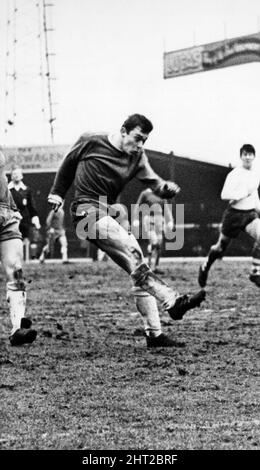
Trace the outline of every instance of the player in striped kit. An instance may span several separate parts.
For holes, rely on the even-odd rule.
[[[110,135],[93,135],[83,134],[65,158],[57,174],[48,199],[55,210],[60,206],[73,180],[75,185],[75,194],[71,209],[73,221],[79,238],[87,238],[99,248],[108,254],[114,261],[128,273],[134,285],[133,289],[137,307],[142,316],[148,347],[173,347],[177,343],[162,333],[160,319],[156,299],[160,301],[173,320],[179,320],[189,310],[200,305],[205,297],[204,289],[195,295],[180,295],[155,275],[145,262],[140,246],[134,236],[126,231],[117,221],[117,213],[112,206],[128,181],[135,177],[143,182],[157,194],[164,198],[172,198],[179,190],[178,185],[173,182],[163,180],[152,169],[145,154],[143,147],[153,127],[151,123],[146,117],[139,114],[133,114],[125,121],[119,131]]]
[[[207,259],[201,267],[200,265],[198,280],[200,286],[205,287],[207,283],[208,275],[210,269],[215,260],[222,258],[231,241],[239,235],[240,231],[247,233],[255,242],[252,254],[252,265],[249,279],[260,288],[260,221],[259,217],[260,211],[260,202],[258,193],[258,189],[260,182],[260,169],[255,163],[255,148],[250,144],[244,144],[240,150],[240,157],[241,161],[240,165],[229,173],[225,181],[221,195],[221,199],[229,201],[229,205],[223,214],[221,230],[217,243],[211,247]]]
[[[26,302],[26,288],[22,270],[23,248],[22,237],[19,228],[21,217],[14,202],[11,194],[8,188],[8,184],[5,173],[5,159],[4,155],[0,150],[0,260],[7,279],[6,287],[7,289],[7,300],[9,307],[12,329],[9,339],[12,346],[19,346],[26,343],[32,343],[36,338],[37,332],[31,328],[31,320],[25,316]]]

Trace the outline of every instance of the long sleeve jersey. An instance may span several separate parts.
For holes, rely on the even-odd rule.
[[[151,167],[144,151],[139,155],[135,156],[129,155],[115,148],[110,142],[107,135],[95,134],[83,134],[65,157],[64,161],[56,175],[54,183],[50,193],[64,198],[73,181],[75,185],[74,201],[85,200],[93,203],[97,202],[100,196],[106,196],[108,204],[114,204],[118,196],[128,181],[135,177],[144,182],[156,192],[160,193],[164,186],[165,181],[156,174]]]
[[[248,170],[242,167],[238,167],[233,170],[228,174],[223,187],[221,195],[221,199],[230,201],[230,204],[233,208],[243,210],[257,209],[258,211],[260,208],[260,204],[258,192],[258,188],[260,183],[260,176],[259,172],[254,168]]]

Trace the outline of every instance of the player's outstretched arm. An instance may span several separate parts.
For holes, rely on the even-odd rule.
[[[149,187],[153,190],[153,192],[162,198],[169,199],[173,198],[177,194],[180,192],[180,187],[176,183],[171,181],[167,181],[163,179],[156,173],[154,171],[150,165],[147,156],[143,154],[138,166],[137,170],[136,177],[143,182]]]
[[[76,172],[77,168],[79,162],[82,149],[86,142],[80,137],[76,143],[65,157],[55,177],[54,182],[49,194],[48,201],[51,205],[55,206],[55,210],[57,210],[56,205],[61,205],[63,200],[75,177]],[[60,198],[60,200],[57,199]]]
[[[249,196],[248,190],[246,185],[242,178],[238,176],[236,170],[234,170],[230,173],[229,173],[225,181],[221,194],[221,199],[233,202],[236,202]]]

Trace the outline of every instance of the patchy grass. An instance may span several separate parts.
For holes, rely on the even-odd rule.
[[[163,330],[185,343],[185,348],[148,350],[142,334],[142,322],[136,311],[127,275],[112,263],[60,264],[30,265],[25,267],[28,284],[28,310],[38,330],[38,338],[34,344],[18,348],[10,348],[8,338],[10,322],[5,300],[4,282],[2,278],[1,306],[0,360],[2,372],[0,385],[2,416],[0,443],[2,449],[85,449],[102,450],[147,449],[151,450],[188,449],[260,449],[259,438],[260,419],[258,406],[257,383],[259,379],[259,315],[260,291],[248,281],[248,266],[243,262],[217,262],[210,276],[207,300],[201,308],[188,313],[182,321],[172,322],[166,313],[162,312]],[[167,264],[164,279],[183,293],[197,290],[197,263],[177,263]]]

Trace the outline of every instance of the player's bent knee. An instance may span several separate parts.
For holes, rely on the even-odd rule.
[[[211,246],[211,248],[210,250],[215,253],[218,257],[222,257],[228,245],[228,242],[224,240],[221,240],[220,242],[215,245]]]
[[[132,256],[134,259],[138,264],[142,261],[143,257],[141,250],[139,250],[135,247],[131,247],[130,249]]]
[[[16,268],[12,270],[7,277],[7,288],[11,290],[20,290],[24,291],[26,290],[26,286],[24,277],[23,276],[23,272],[21,268]]]
[[[141,248],[135,238],[131,235],[132,234],[128,235],[128,249],[130,253],[131,261],[132,266],[133,264],[133,269],[137,268],[144,260],[143,252],[142,252]]]
[[[145,281],[150,273],[152,272],[150,268],[147,264],[143,262],[131,273],[131,277],[134,283],[135,287],[141,287],[144,285]]]
[[[9,263],[5,263],[3,267],[4,267],[5,272],[8,279],[12,280],[19,276],[18,272],[22,271],[22,266],[20,263],[16,263],[8,262]]]
[[[142,251],[135,248],[131,248],[131,273],[137,269],[138,267],[144,263],[144,257]]]
[[[212,248],[211,246],[211,252],[214,252],[216,255],[221,256],[224,252],[224,251],[223,247],[219,246],[215,247],[217,246],[213,246]]]

